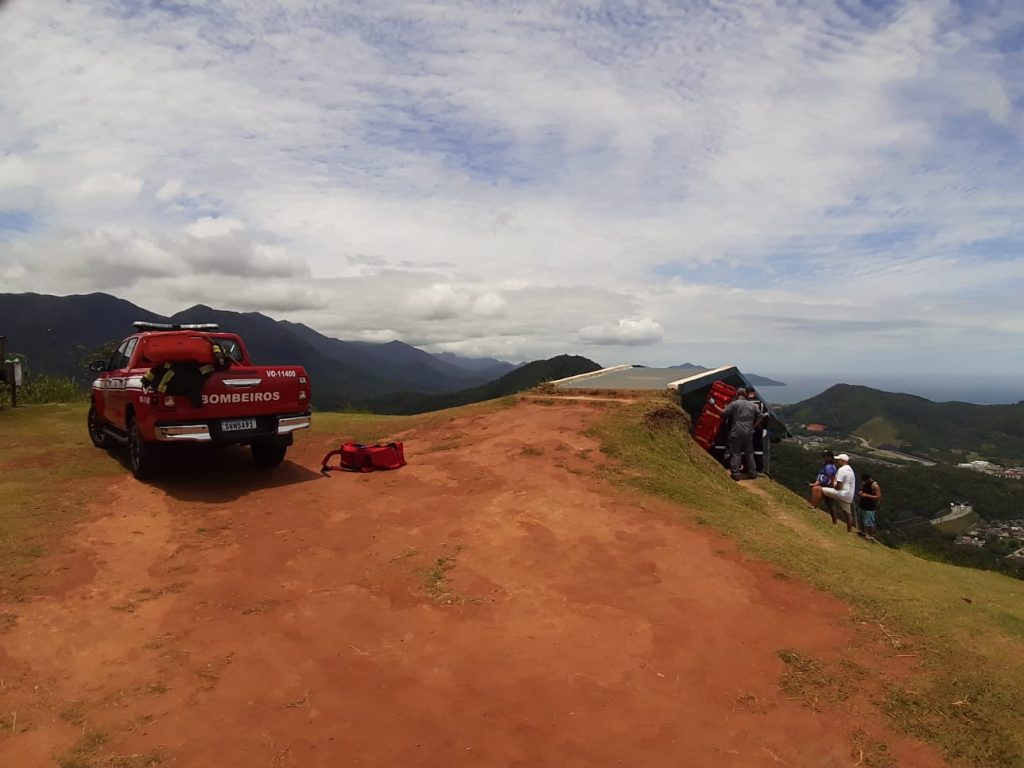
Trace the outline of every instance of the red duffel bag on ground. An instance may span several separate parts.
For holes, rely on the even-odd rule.
[[[398,469],[406,464],[402,442],[394,442],[383,445],[368,445],[350,441],[344,443],[337,449],[326,454],[322,461],[321,473],[326,474],[332,470],[367,472]],[[339,466],[329,466],[328,463],[333,456],[339,456]]]

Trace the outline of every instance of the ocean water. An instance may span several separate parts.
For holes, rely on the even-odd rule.
[[[937,402],[958,401],[979,404],[1017,403],[1024,400],[1024,379],[1010,376],[959,378],[922,377],[820,376],[811,377],[798,375],[788,376],[784,373],[765,373],[769,377],[787,383],[781,387],[760,387],[759,392],[769,403],[780,404],[796,403],[819,394],[837,383],[858,384],[885,391],[917,395]]]

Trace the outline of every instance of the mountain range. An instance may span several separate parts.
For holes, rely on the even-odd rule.
[[[434,355],[399,341],[380,344],[341,340],[326,336],[302,324],[276,320],[257,312],[241,313],[197,305],[166,317],[116,297],[101,293],[60,297],[27,293],[23,294],[0,294],[0,334],[7,335],[7,350],[27,354],[29,369],[35,373],[72,377],[83,382],[89,378],[83,364],[91,357],[102,357],[102,350],[132,332],[132,321],[179,323],[214,322],[223,330],[237,333],[244,338],[254,361],[264,365],[289,364],[305,366],[315,384],[317,405],[325,409],[343,408],[363,404],[369,398],[400,392],[450,393],[473,388],[491,382],[515,370],[518,365],[490,358],[468,358],[450,354]]]
[[[254,362],[267,365],[292,364],[305,366],[315,384],[315,403],[324,410],[366,408],[377,412],[400,413],[418,412],[500,396],[551,379],[597,370],[601,366],[585,357],[565,355],[520,366],[498,359],[464,357],[447,352],[432,354],[402,342],[375,343],[343,340],[327,336],[304,324],[275,319],[258,312],[235,312],[198,304],[171,315],[161,315],[106,293],[63,296],[0,293],[0,335],[6,335],[8,351],[26,354],[31,373],[74,378],[81,386],[89,381],[86,362],[109,354],[110,347],[132,331],[133,321],[176,323],[216,322],[222,330],[238,333],[246,342]],[[774,386],[782,383],[752,374],[745,375],[756,386]],[[677,367],[711,369],[687,363]]]

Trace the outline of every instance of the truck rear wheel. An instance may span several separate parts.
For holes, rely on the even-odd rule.
[[[269,439],[251,443],[250,447],[255,463],[261,467],[273,467],[279,465],[285,457],[288,446],[287,442],[280,440]]]
[[[130,465],[134,477],[141,480],[151,478],[157,474],[162,464],[160,447],[149,441],[145,440],[136,423],[133,421],[128,424],[128,441]]]
[[[87,418],[88,431],[90,439],[94,446],[105,449],[110,447],[110,439],[105,430],[98,413],[95,403],[91,403]]]

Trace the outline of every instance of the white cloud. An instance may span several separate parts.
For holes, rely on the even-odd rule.
[[[11,153],[0,155],[0,191],[32,185],[36,180],[36,176],[30,164],[22,155]]]
[[[28,290],[32,287],[44,292],[109,291],[116,290],[162,311],[169,309],[167,290],[159,278],[175,278],[180,286],[176,295],[187,297],[185,286],[194,286],[196,295],[220,296],[220,305],[252,308],[252,303],[272,285],[275,296],[304,296],[295,309],[322,305],[321,299],[312,304],[308,298],[311,285],[298,284],[309,276],[308,266],[301,259],[270,244],[260,243],[238,232],[197,238],[187,234],[170,235],[121,227],[106,227],[72,234],[68,236],[28,238],[6,244],[0,241],[0,265],[6,264],[9,271],[12,289]],[[219,293],[209,294],[210,279],[215,277],[218,285],[227,286],[225,278],[238,278],[231,291],[221,289]],[[280,311],[290,309],[279,297],[273,306]]]
[[[665,331],[659,323],[648,317],[640,318],[624,318],[615,323],[598,324],[586,326],[580,330],[579,337],[584,343],[607,346],[620,345],[631,346],[650,345],[662,341]]]
[[[75,190],[77,194],[83,197],[110,198],[131,198],[137,196],[143,187],[143,180],[137,177],[123,174],[113,171],[106,171],[89,176],[76,186]]]
[[[505,300],[498,294],[492,291],[488,291],[474,300],[473,305],[473,314],[480,317],[497,317],[502,315],[506,304]]]
[[[172,200],[182,195],[184,188],[184,182],[180,179],[170,179],[160,186],[154,196],[158,200],[164,202]]]
[[[4,7],[0,89],[0,273],[4,290],[109,290],[163,312],[200,300],[229,308],[264,309],[349,338],[398,338],[435,348],[520,358],[562,353],[578,343],[603,362],[720,362],[725,354],[749,365],[819,370],[833,341],[812,326],[823,315],[880,321],[857,327],[857,343],[839,370],[856,372],[876,363],[918,365],[897,352],[908,345],[923,358],[968,353],[982,328],[1002,343],[1021,330],[1019,255],[1024,244],[1024,190],[1018,170],[1024,143],[1024,70],[999,37],[1024,20],[1024,5],[970,11],[936,0],[879,9],[839,2],[706,4],[625,6],[606,14],[580,5],[423,3],[345,4],[219,2],[132,8],[102,0],[87,4],[21,0]],[[1024,373],[1023,364],[993,350],[977,363]]]
[[[457,317],[464,311],[468,304],[467,298],[450,285],[444,284],[435,284],[429,287],[415,291],[410,297],[408,303],[410,308],[416,317],[426,320],[445,320]]]
[[[183,231],[195,238],[201,239],[224,236],[241,231],[244,227],[243,223],[238,219],[226,217],[202,217],[186,227]]]

